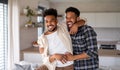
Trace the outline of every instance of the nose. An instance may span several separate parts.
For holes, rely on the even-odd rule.
[[[67,23],[68,21],[72,21],[71,20],[70,18],[66,18]]]
[[[67,21],[71,19],[67,18],[66,18]]]
[[[47,22],[47,25],[51,25],[52,23],[51,22]]]

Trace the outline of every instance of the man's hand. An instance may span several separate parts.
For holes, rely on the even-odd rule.
[[[66,55],[62,54],[54,54],[53,57],[58,60],[62,62],[63,64],[67,62],[67,58]]]
[[[41,54],[44,52],[44,48],[39,48],[40,55]]]
[[[70,32],[68,33],[72,34],[76,34],[78,31],[78,27],[80,27],[86,24],[84,23],[87,22],[83,19],[80,19],[75,23],[74,23],[70,29]]]
[[[78,31],[78,25],[76,24],[72,24],[74,25],[70,28],[70,32],[68,33],[72,34],[76,34]]]
[[[66,53],[65,55],[67,56],[67,60],[69,61],[73,61],[74,60],[74,56],[70,53]]]

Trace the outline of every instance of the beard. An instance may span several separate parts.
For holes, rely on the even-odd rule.
[[[48,27],[48,31],[50,32],[54,32],[57,28],[57,26],[52,25],[48,25],[50,26],[46,26]],[[54,27],[54,28],[53,29],[53,27]]]

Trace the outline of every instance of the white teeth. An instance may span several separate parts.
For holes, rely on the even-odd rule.
[[[69,21],[68,26],[71,27],[73,23],[71,21],[70,23]]]
[[[70,24],[74,24],[71,22],[67,23]]]
[[[52,28],[54,26],[49,26],[49,28]]]

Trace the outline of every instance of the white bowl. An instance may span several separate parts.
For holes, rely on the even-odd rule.
[[[39,47],[39,45],[33,44],[33,47]]]

